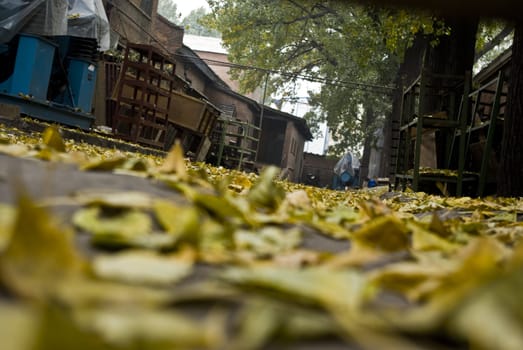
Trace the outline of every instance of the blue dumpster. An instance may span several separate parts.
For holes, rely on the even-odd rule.
[[[68,81],[70,89],[66,89],[63,93],[54,100],[60,103],[76,108],[85,113],[90,113],[92,108],[92,102],[95,90],[96,76],[96,65],[92,62],[78,58],[67,58],[68,65],[67,70]]]
[[[20,34],[14,70],[10,80],[10,87],[7,88],[7,92],[13,95],[23,94],[41,100],[46,100],[56,45],[47,40],[37,36],[26,34]]]

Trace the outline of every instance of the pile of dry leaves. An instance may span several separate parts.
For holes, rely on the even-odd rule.
[[[146,192],[79,192],[65,198],[31,199],[21,189],[17,205],[0,204],[0,340],[4,349],[266,349],[292,348],[297,344],[331,342],[369,349],[439,349],[444,348],[523,349],[523,302],[519,294],[523,287],[523,226],[517,216],[523,212],[523,199],[491,198],[447,198],[418,193],[389,193],[382,189],[341,192],[276,181],[278,169],[269,167],[260,176],[188,162],[177,144],[165,159],[105,149],[62,139],[58,130],[50,126],[42,135],[32,136],[0,126],[0,152],[11,156],[37,158],[47,161],[72,163],[85,171],[104,171],[147,178],[163,183],[181,199],[158,198]],[[328,252],[303,243],[309,236],[326,236],[342,249]],[[70,222],[59,222],[48,210],[57,203],[76,206]]]

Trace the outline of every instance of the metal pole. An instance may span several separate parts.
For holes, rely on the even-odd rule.
[[[467,126],[468,119],[470,114],[469,111],[469,97],[471,88],[472,80],[472,75],[471,71],[467,71],[465,76],[464,83],[464,90],[462,104],[463,102],[462,108],[458,116],[460,125],[459,124],[460,136],[459,140],[458,167],[458,174],[456,192],[456,196],[462,196],[463,190],[463,175],[465,167],[466,158],[466,139],[468,135],[466,134]],[[447,164],[449,164],[452,157],[452,154],[449,153],[449,159]],[[454,130],[454,136],[456,133]]]
[[[260,120],[258,125],[259,129],[258,134],[259,132],[256,150],[256,161],[258,161],[258,157],[260,145],[261,136],[262,132],[263,121],[264,113],[264,104],[266,97],[268,82],[269,77],[269,73],[267,73],[265,79],[263,95],[261,103]]]
[[[222,124],[222,129],[220,133],[220,138],[219,149],[218,153],[217,166],[220,166],[221,164],[224,148],[225,139],[226,129],[228,126],[228,124],[226,120],[217,121]]]
[[[492,144],[494,139],[497,120],[499,116],[501,95],[503,94],[504,72],[502,69],[498,74],[498,78],[496,87],[496,91],[491,112],[488,126],[487,137],[483,151],[483,155],[482,160],[477,195],[481,198],[484,194],[485,189],[487,182],[487,174],[489,162],[491,155]]]

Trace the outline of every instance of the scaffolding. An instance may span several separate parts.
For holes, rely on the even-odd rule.
[[[508,89],[505,69],[499,69],[495,76],[473,91],[470,71],[462,77],[437,75],[440,80],[437,85],[428,72],[422,73],[414,82],[403,91],[402,112],[399,124],[395,124],[396,146],[396,158],[395,185],[396,189],[405,189],[408,182],[414,191],[420,190],[420,184],[429,182],[444,185],[446,191],[449,184],[453,189],[445,194],[484,196],[496,181],[495,174],[497,165],[496,154],[499,151],[504,113],[507,102],[507,93]],[[421,150],[424,134],[428,131],[437,133],[436,141],[440,150],[436,169],[423,169],[420,163]],[[427,110],[424,100],[429,97],[431,89],[439,94],[446,105],[435,106],[445,113],[423,114],[423,109]],[[461,98],[455,91],[462,91]],[[447,87],[440,82],[447,82]]]
[[[456,130],[463,130],[468,112],[469,100],[462,98],[469,95],[471,83],[471,72],[466,72],[463,76],[457,75],[435,74],[424,68],[421,73],[403,92],[401,114],[398,133],[399,137],[396,159],[395,187],[405,189],[408,181],[414,191],[418,191],[420,187],[420,182],[433,182],[454,185],[456,194],[461,195],[463,191],[463,181],[473,181],[473,178],[464,178],[464,141],[460,142],[458,154],[458,165],[454,168],[456,175],[451,175],[447,172],[438,172],[422,169],[421,156],[424,139],[433,136],[435,161],[432,167],[447,170],[456,164],[451,164],[452,152]]]
[[[212,149],[211,153],[215,159],[213,159],[217,166],[223,166],[232,169],[247,171],[254,171],[257,154],[257,148],[259,140],[260,128],[247,122],[223,117],[218,119],[212,138]]]

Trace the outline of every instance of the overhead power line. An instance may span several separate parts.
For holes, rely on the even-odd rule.
[[[208,59],[199,58],[202,60],[213,65],[222,66],[232,68],[250,70],[255,70],[273,74],[278,74],[282,76],[297,79],[301,79],[306,81],[315,82],[330,86],[338,86],[349,87],[369,91],[373,91],[380,90],[381,92],[390,93],[394,91],[397,87],[389,86],[385,86],[373,84],[350,81],[335,80],[331,80],[324,78],[276,70],[253,66]],[[163,49],[167,52],[169,52],[168,48],[145,28],[135,21],[133,17],[126,13],[122,8],[112,1],[109,1],[119,14],[124,16],[132,22]],[[175,53],[169,53],[172,55],[179,57],[191,59],[195,59],[197,57]]]
[[[260,71],[266,73],[277,74],[286,77],[324,84],[324,85],[337,86],[350,87],[367,90],[378,90],[390,92],[394,91],[396,87],[350,81],[342,80],[331,80],[320,77],[289,72],[253,66],[234,63],[210,59],[204,58],[199,58],[208,64],[231,68]],[[175,53],[174,55],[181,58],[195,59],[197,58],[193,56]]]

